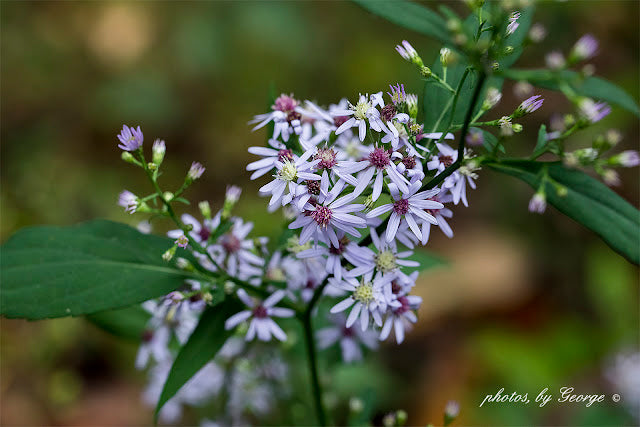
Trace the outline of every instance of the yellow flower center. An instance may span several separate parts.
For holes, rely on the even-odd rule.
[[[284,165],[279,173],[280,180],[281,179],[287,181],[295,181],[297,178],[297,169],[294,163],[291,162],[287,160],[284,163]]]
[[[378,269],[385,273],[396,269],[396,257],[394,253],[388,250],[384,250],[386,251],[381,252],[375,256],[375,262]]]
[[[373,285],[369,282],[365,283],[363,282],[357,287],[353,293],[353,298],[358,301],[364,304],[368,304],[374,300]]]

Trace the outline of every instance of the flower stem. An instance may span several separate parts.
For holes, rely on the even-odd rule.
[[[303,324],[306,348],[307,349],[308,363],[311,379],[312,392],[314,400],[314,404],[316,411],[318,423],[321,426],[326,426],[326,417],[324,407],[322,401],[322,389],[319,381],[315,341],[313,331],[311,310],[307,309],[301,319]],[[308,308],[312,307],[311,303]]]

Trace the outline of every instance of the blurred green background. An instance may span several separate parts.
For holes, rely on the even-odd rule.
[[[263,144],[264,132],[251,133],[247,121],[264,111],[269,85],[273,82],[279,90],[324,104],[387,88],[390,83],[403,82],[409,91],[421,93],[422,83],[412,68],[399,57],[393,47],[404,38],[411,41],[428,63],[436,58],[439,46],[422,36],[416,35],[368,14],[349,2],[1,2],[1,217],[0,234],[3,241],[20,227],[36,224],[68,224],[99,217],[136,224],[141,218],[127,215],[115,203],[122,188],[141,194],[149,190],[141,172],[120,161],[116,137],[123,124],[142,126],[147,146],[157,137],[167,141],[164,183],[180,183],[192,160],[202,161],[208,171],[189,193],[191,200],[207,200],[219,208],[226,184],[239,184],[244,191],[237,213],[256,223],[256,234],[270,235],[278,214],[269,215],[256,190],[263,182],[250,182],[244,168],[250,157],[246,147]],[[606,402],[596,407],[551,403],[544,408],[507,404],[478,406],[485,395],[499,391],[536,394],[545,387],[575,386],[579,393],[620,393],[603,375],[609,359],[621,350],[638,351],[638,271],[581,226],[550,208],[543,216],[527,213],[527,202],[533,193],[525,184],[483,170],[468,207],[457,206],[452,224],[456,236],[452,241],[435,231],[428,247],[452,260],[449,267],[423,273],[417,292],[425,298],[418,325],[402,346],[386,345],[364,375],[342,376],[340,381],[325,373],[325,381],[360,392],[370,385],[378,390],[378,416],[398,407],[409,411],[411,425],[440,424],[445,401],[459,399],[462,409],[457,425],[626,425],[636,423],[622,403]],[[1,319],[0,424],[7,425],[143,425],[151,422],[151,410],[144,407],[139,396],[146,379],[132,368],[137,344],[120,342],[79,318],[34,323]],[[577,38],[588,31],[601,40],[600,54],[593,60],[597,74],[619,84],[638,100],[639,50],[638,27],[639,3],[626,1],[540,2],[534,22],[543,22],[550,33],[544,42],[527,49],[517,65],[521,68],[542,66],[545,53],[555,48],[567,52]],[[615,127],[625,136],[620,149],[638,149],[638,119],[615,107],[610,117],[574,139],[575,146],[587,145],[599,133]],[[530,153],[538,128],[554,112],[571,112],[561,96],[542,91],[547,99],[542,109],[524,121],[525,131],[511,142],[513,153]],[[622,171],[623,185],[615,190],[637,207],[639,200],[638,169]],[[502,102],[489,118],[511,111],[520,102],[507,84]],[[447,5],[466,14],[463,3]]]

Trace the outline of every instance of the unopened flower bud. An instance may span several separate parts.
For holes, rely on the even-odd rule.
[[[461,31],[462,25],[459,19],[452,18],[447,21],[446,25],[448,30],[454,33],[457,33]]]
[[[487,88],[485,99],[483,102],[482,109],[484,110],[488,110],[494,107],[498,103],[500,102],[502,95],[498,89],[494,87]]]
[[[206,292],[202,294],[202,299],[207,305],[211,303],[213,300],[213,296],[210,292]]]
[[[545,60],[547,67],[553,70],[558,70],[563,69],[566,65],[566,61],[564,57],[560,51],[554,51],[549,53],[545,56]]]
[[[426,78],[430,78],[432,74],[432,73],[429,67],[423,66],[420,70],[421,75]]]
[[[163,197],[165,201],[169,202],[173,200],[174,196],[175,195],[171,192],[167,191],[163,193]]]
[[[147,164],[147,168],[152,171],[154,171],[158,169],[158,165],[156,163],[150,162]]]
[[[383,417],[382,422],[383,426],[386,427],[394,427],[396,422],[396,417],[395,413],[388,413]]]
[[[601,175],[606,185],[611,186],[619,186],[621,182],[620,179],[619,175],[615,170],[611,169],[606,169],[601,172]]]
[[[193,271],[194,269],[193,264],[192,266],[191,262],[184,258],[180,257],[179,256],[176,260],[176,266],[180,269],[186,271]]]
[[[208,201],[200,201],[198,205],[200,211],[202,216],[206,219],[211,219],[212,214],[210,205]]]
[[[122,160],[123,160],[128,163],[139,165],[140,165],[140,162],[137,161],[131,153],[127,151],[123,151],[121,155]]]
[[[615,166],[632,167],[638,166],[640,163],[640,157],[637,151],[633,150],[626,150],[618,154],[609,158],[608,163]]]
[[[222,218],[227,219],[231,216],[231,211],[238,201],[242,191],[239,187],[235,186],[227,186],[223,208]]]
[[[528,207],[529,212],[541,214],[545,212],[546,208],[546,195],[542,186],[534,195],[530,200]]]
[[[582,67],[581,72],[582,76],[586,77],[590,77],[594,75],[596,70],[595,67],[595,65],[591,64],[586,64]]]
[[[500,67],[500,66],[499,62],[493,62],[491,66],[493,71],[498,71]]]
[[[448,48],[444,48],[440,49],[440,61],[443,67],[446,67],[450,65],[453,61],[453,55],[452,51]]]
[[[568,188],[564,186],[559,184],[555,186],[556,194],[560,197],[566,197],[568,194]]]
[[[164,252],[163,256],[162,254],[162,259],[167,262],[171,260],[174,256],[176,252],[177,248],[177,245],[175,245],[171,247],[171,248]]]
[[[397,411],[396,412],[396,425],[399,426],[403,426],[407,423],[408,416],[407,412],[403,410],[399,410]]]
[[[406,97],[406,103],[408,111],[409,116],[414,119],[416,119],[418,112],[419,107],[418,106],[418,96],[414,94],[407,94]]]
[[[349,401],[349,408],[352,413],[361,413],[364,408],[364,403],[361,398],[356,397],[352,397]]]
[[[164,141],[157,138],[152,147],[152,161],[158,166],[162,164],[165,154],[166,150],[166,146]]]
[[[530,40],[535,43],[538,43],[545,39],[547,33],[546,29],[543,25],[539,23],[534,23],[531,27],[528,35]]]
[[[572,50],[570,56],[572,62],[575,62],[583,60],[588,59],[594,56],[598,48],[599,42],[592,35],[586,34],[577,41]]]
[[[523,130],[523,126],[520,124],[516,123],[512,125],[513,132],[518,133],[522,131]]]
[[[231,281],[225,281],[224,286],[224,290],[225,294],[230,295],[235,291],[236,285]]]
[[[452,423],[459,414],[460,406],[458,402],[452,400],[447,403],[445,407],[444,416],[444,425],[447,426]]]
[[[507,55],[509,55],[514,52],[514,47],[512,46],[506,46],[504,50],[504,54]]]
[[[622,135],[618,130],[614,129],[609,129],[606,133],[605,137],[607,141],[612,147],[617,145],[622,139]]]

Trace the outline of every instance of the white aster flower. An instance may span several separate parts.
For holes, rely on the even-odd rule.
[[[398,252],[395,242],[389,243],[380,239],[373,227],[370,230],[372,241],[376,249],[375,252],[367,247],[362,247],[355,245],[349,246],[347,249],[348,259],[355,268],[347,272],[347,277],[356,277],[373,271],[374,269],[385,274],[396,274],[401,266],[412,267],[418,267],[419,263],[413,260],[405,259],[411,256],[414,252],[408,251]]]
[[[232,218],[233,224],[230,230],[219,238],[215,244],[209,246],[207,249],[214,260],[230,275],[244,280],[253,276],[261,276],[264,263],[264,259],[254,253],[255,246],[253,240],[246,238],[253,227],[253,223],[249,222],[245,223],[239,218]],[[203,266],[207,266],[203,261]]]
[[[284,206],[290,203],[297,194],[301,193],[301,189],[297,188],[302,181],[307,181],[320,180],[321,176],[310,172],[319,161],[318,159],[311,162],[307,161],[314,151],[309,150],[300,157],[291,160],[286,159],[282,162],[278,161],[274,162],[277,172],[274,176],[274,180],[260,188],[260,193],[264,195],[272,194],[269,204],[270,207],[275,207],[279,203]]]
[[[354,278],[343,278],[343,280],[331,279],[329,281],[330,285],[334,286],[344,291],[348,292],[348,297],[332,307],[330,313],[339,313],[344,311],[353,306],[346,320],[346,327],[349,328],[360,318],[360,324],[363,331],[367,329],[369,325],[369,320],[372,316],[374,321],[378,326],[382,326],[382,321],[381,312],[386,311],[388,305],[399,306],[400,303],[390,302],[391,296],[391,276],[384,277],[382,274],[377,274],[374,278],[371,272],[364,275],[359,282]]]
[[[295,313],[293,310],[274,306],[285,296],[285,292],[281,290],[275,292],[262,302],[253,299],[242,289],[237,291],[237,295],[245,305],[251,309],[241,311],[228,318],[225,322],[225,329],[229,330],[234,328],[241,323],[247,320],[251,319],[245,340],[250,341],[256,337],[262,341],[270,341],[272,336],[281,341],[285,341],[287,337],[285,333],[270,317],[292,317]]]
[[[335,134],[339,135],[343,132],[353,127],[358,127],[360,141],[364,141],[367,130],[367,121],[370,128],[378,132],[388,133],[389,131],[380,117],[380,112],[374,107],[381,103],[382,92],[373,95],[370,100],[369,94],[361,95],[358,102],[355,106],[351,104],[349,110],[336,111],[333,113],[342,116],[353,116],[336,129]]]

